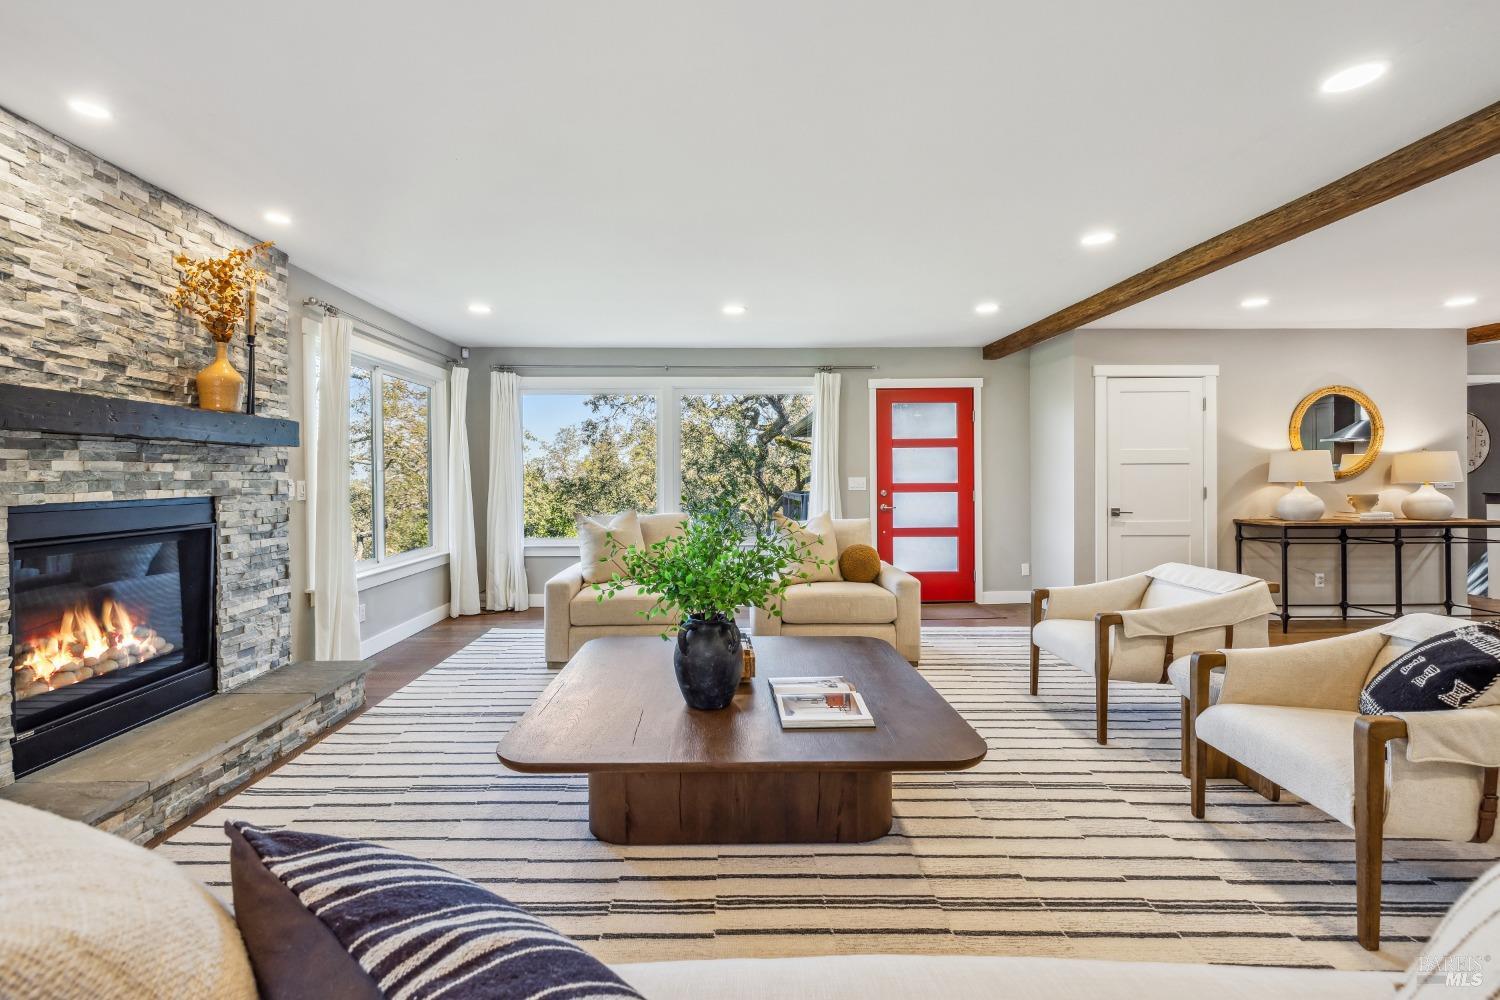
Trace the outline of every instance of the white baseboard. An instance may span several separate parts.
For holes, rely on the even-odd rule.
[[[395,626],[360,640],[360,657],[366,659],[387,648],[441,621],[449,616],[449,605],[445,603]]]
[[[980,592],[978,596],[978,603],[985,604],[1025,604],[1029,602],[1031,597],[1031,590],[990,590]]]
[[[543,606],[544,598],[544,594],[539,593],[529,594],[529,603],[531,607],[536,608]]]

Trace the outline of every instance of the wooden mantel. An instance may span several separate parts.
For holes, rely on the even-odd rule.
[[[291,447],[300,444],[299,424],[292,420],[237,413],[229,413],[61,390],[0,384],[0,431],[46,433],[260,447]]]

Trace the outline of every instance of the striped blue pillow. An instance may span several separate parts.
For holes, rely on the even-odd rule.
[[[544,922],[489,891],[438,866],[369,842],[289,830],[264,830],[237,821],[232,824],[271,874],[326,926],[389,1000],[494,1000],[498,998],[544,998],[548,1000],[587,1000],[641,997],[608,968]]]

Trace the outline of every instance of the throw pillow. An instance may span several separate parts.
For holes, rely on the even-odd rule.
[[[493,893],[438,866],[368,842],[287,829],[267,830],[232,821],[225,826],[234,845],[231,862],[236,908],[265,997],[277,1000],[312,1000],[316,997],[469,1000],[533,997],[641,998],[639,994],[599,961],[544,922]],[[281,938],[274,952],[265,950]]]
[[[855,544],[845,549],[839,555],[838,566],[844,580],[865,583],[872,583],[878,578],[881,570],[881,560],[878,551],[869,545]]]
[[[777,512],[774,517],[780,529],[793,539],[808,546],[808,558],[787,568],[786,575],[798,577],[800,582],[809,583],[835,581],[842,579],[838,566],[838,549],[831,516],[825,512],[809,519],[805,527]]]
[[[190,997],[214,1000],[256,1000],[256,985],[246,950],[232,916],[200,884],[170,861],[122,838],[52,814],[12,802],[0,801],[0,995],[10,1000],[60,1000],[66,998],[129,1000],[145,997]]]
[[[620,558],[624,548],[645,547],[638,517],[635,511],[625,511],[612,517],[579,515],[576,520],[580,551],[580,561],[585,584],[596,584],[610,581],[617,574],[628,579],[628,574]],[[608,543],[607,538],[613,538],[620,548],[616,548]]]
[[[1360,711],[1364,714],[1453,709],[1500,704],[1500,628],[1484,623],[1464,626],[1441,634],[1420,643],[1392,661],[1367,682],[1360,698]]]

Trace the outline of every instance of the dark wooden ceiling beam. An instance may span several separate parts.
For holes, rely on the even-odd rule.
[[[1197,245],[984,347],[985,359],[997,359],[1023,350],[1282,244],[1478,162],[1500,152],[1500,106],[1500,101],[1297,199]]]
[[[1493,341],[1500,340],[1500,322],[1469,328],[1467,332],[1467,342],[1470,346]]]

